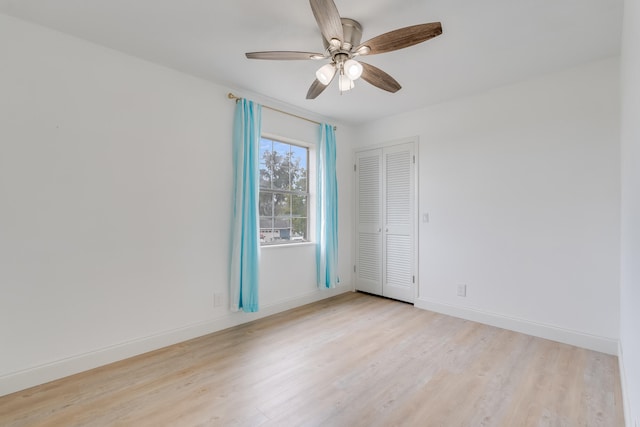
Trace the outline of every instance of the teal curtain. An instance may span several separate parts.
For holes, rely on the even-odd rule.
[[[258,310],[259,253],[260,249],[258,205],[259,201],[259,145],[261,133],[261,105],[245,99],[239,99],[236,105],[233,134],[233,157],[234,175],[232,231],[230,270],[230,310],[237,311],[254,312]]]
[[[316,255],[317,283],[319,288],[333,288],[339,283],[338,270],[338,199],[336,169],[336,140],[333,126],[321,123],[317,155],[317,196],[316,205],[317,209],[316,216]]]

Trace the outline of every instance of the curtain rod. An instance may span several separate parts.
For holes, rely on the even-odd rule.
[[[316,124],[320,125],[323,124],[319,122],[308,118],[291,113],[278,109],[264,105],[262,105],[264,108],[277,112],[297,118],[306,121]],[[227,96],[230,99],[236,100],[236,104],[242,98],[237,96],[230,92]],[[337,130],[337,126],[333,126],[334,131]]]

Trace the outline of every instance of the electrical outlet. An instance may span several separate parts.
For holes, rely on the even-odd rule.
[[[466,297],[466,284],[461,284],[457,285],[457,296],[462,297]]]
[[[216,292],[215,294],[214,292],[214,307],[219,307],[223,305],[223,298],[222,293],[220,293]]]

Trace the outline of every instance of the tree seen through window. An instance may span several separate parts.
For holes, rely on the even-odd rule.
[[[308,148],[265,138],[261,138],[260,147],[260,200],[259,204],[260,224],[260,239],[262,244],[270,244],[287,243],[308,240],[308,212],[309,208],[308,177]]]

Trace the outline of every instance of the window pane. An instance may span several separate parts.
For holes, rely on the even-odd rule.
[[[292,145],[291,148],[290,169],[291,183],[291,190],[305,192],[307,191],[307,169],[308,171],[307,163],[308,151],[306,148]]]
[[[260,242],[264,243],[268,243],[273,241],[273,217],[260,217]]]
[[[272,171],[270,167],[271,163],[272,151],[272,141],[263,138],[260,142],[259,162],[260,172],[260,188],[264,188],[271,189],[271,177]]]
[[[274,217],[274,228],[278,233],[280,240],[290,240],[291,234],[291,217]]]
[[[269,229],[273,228],[273,217],[260,217],[260,228],[263,229]]]
[[[259,195],[259,215],[262,217],[269,217],[273,216],[273,208],[274,196],[272,192],[261,191]]]
[[[271,189],[271,176],[270,172],[267,167],[264,163],[260,163],[260,188],[269,189]]]
[[[291,216],[291,196],[288,194],[278,193],[274,193],[274,202],[275,200],[274,209],[274,216]]]
[[[293,217],[306,217],[308,212],[307,205],[307,195],[302,196],[298,195],[292,195],[292,211],[291,213]]]
[[[299,240],[306,241],[308,240],[307,235],[307,218],[292,218],[292,235],[291,240]]]
[[[273,141],[269,140],[270,139],[261,138],[260,143],[260,150],[261,156],[264,151],[268,152],[272,151],[272,145]]]
[[[272,170],[273,188],[281,190],[290,190],[290,178],[289,174],[290,170],[289,166],[291,153],[290,150],[291,145],[275,141],[273,143],[273,153]]]

